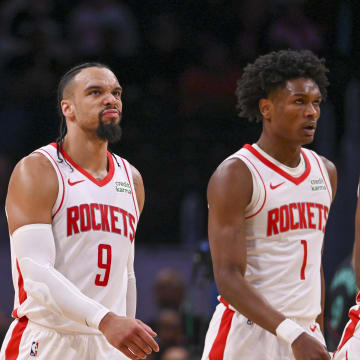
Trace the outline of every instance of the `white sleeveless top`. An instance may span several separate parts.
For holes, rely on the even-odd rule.
[[[246,236],[247,256],[246,280],[260,292],[274,308],[291,318],[301,318],[313,320],[321,313],[321,278],[320,273],[323,241],[324,233],[332,198],[332,191],[328,174],[322,160],[315,152],[301,148],[301,162],[297,168],[289,168],[274,159],[264,152],[256,145],[246,145],[227,159],[239,158],[246,164],[252,174],[253,182],[253,193],[252,198],[246,210],[245,232]]]
[[[56,148],[56,144],[52,143],[35,151],[44,155],[55,169],[58,179],[59,189],[57,199],[52,210],[53,219],[52,226],[56,249],[55,269],[64,275],[68,279],[85,295],[97,301],[119,315],[126,316],[126,296],[128,279],[127,262],[134,243],[135,234],[139,216],[139,210],[130,165],[126,160],[116,155],[118,165],[111,154],[107,154],[109,168],[107,176],[103,180],[98,180],[79,166],[64,152],[59,157],[64,161],[59,161]],[[25,292],[20,271],[17,266],[15,256],[12,251],[12,267],[15,296],[13,316],[18,317],[25,316],[38,324],[65,332],[100,333],[95,330],[63,317],[48,310]]]

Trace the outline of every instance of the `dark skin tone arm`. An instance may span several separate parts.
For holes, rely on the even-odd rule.
[[[285,319],[284,315],[272,307],[244,278],[247,262],[245,233],[245,209],[252,196],[252,177],[246,165],[241,160],[233,159],[226,161],[220,165],[211,178],[208,187],[209,219],[208,228],[210,245],[216,283],[220,294],[234,307],[242,314],[270,332],[276,335],[276,328]],[[293,352],[296,360],[308,360],[331,359],[323,345],[310,335],[303,333],[292,344]]]
[[[15,168],[11,177],[6,202],[6,209],[8,217],[9,230],[11,234],[18,228],[25,225],[38,223],[47,224],[51,224],[52,220],[52,209],[57,197],[58,189],[58,181],[55,171],[49,161],[42,154],[31,154],[19,162]],[[119,316],[110,311],[101,321],[99,325],[99,329],[104,335],[110,344],[122,352],[131,359],[145,359],[153,350],[158,352],[159,348],[153,337],[157,334],[152,329],[140,320]],[[135,188],[140,211],[141,211],[144,205],[145,196],[144,189],[140,173],[133,166],[132,169]]]
[[[334,199],[336,194],[337,188],[337,171],[335,166],[332,162],[321,156],[321,157],[328,172],[332,190],[332,202]],[[325,296],[325,282],[324,277],[323,268],[321,265],[321,307],[322,311],[318,316],[316,320],[319,324],[322,332],[324,333],[324,318]]]

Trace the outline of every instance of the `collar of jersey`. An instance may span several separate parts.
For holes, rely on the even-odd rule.
[[[311,170],[311,164],[308,158],[303,150],[301,148],[301,152],[305,161],[305,170],[300,176],[296,177],[293,176],[282,169],[258,152],[256,149],[249,144],[247,144],[243,147],[249,151],[268,167],[296,185],[298,185],[302,183],[308,176]]]
[[[95,178],[88,172],[77,164],[72,159],[66,152],[63,148],[61,152],[64,157],[69,163],[72,166],[86,177],[91,181],[97,185],[97,186],[102,187],[109,183],[112,179],[114,174],[114,170],[115,170],[113,158],[109,151],[107,151],[107,156],[108,160],[109,168],[107,175],[101,180],[99,180]],[[50,144],[56,148],[56,143],[52,143]]]

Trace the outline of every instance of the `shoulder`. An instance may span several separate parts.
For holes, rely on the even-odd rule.
[[[129,163],[133,179],[136,195],[140,212],[141,213],[143,209],[145,200],[145,193],[143,181],[142,177],[140,173],[135,166]]]
[[[39,153],[32,153],[19,161],[15,167],[13,172],[11,176],[10,183],[14,182],[19,183],[26,186],[26,187],[36,185],[37,188],[41,188],[43,186],[57,187],[57,178],[56,173],[53,167],[48,159],[43,155]]]
[[[129,163],[133,179],[135,185],[135,183],[143,183],[142,177],[140,172],[139,171],[136,167]]]
[[[235,205],[235,203],[247,205],[251,199],[253,189],[251,172],[246,164],[241,159],[233,158],[222,162],[211,177],[209,182],[207,192],[209,205],[212,206],[212,202],[222,203],[230,205]]]
[[[321,156],[319,155],[328,173],[331,184],[332,190],[332,198],[334,199],[336,193],[337,187],[337,172],[336,167],[333,162],[332,162],[323,156]]]
[[[209,186],[212,186],[214,184],[224,184],[228,185],[232,187],[237,183],[247,182],[251,179],[251,175],[250,171],[248,167],[241,159],[236,158],[232,158],[226,160],[220,164],[211,177],[209,182]]]
[[[53,167],[45,156],[39,153],[33,153],[18,162],[11,176],[9,183],[8,192],[6,200],[6,209],[8,216],[10,231],[23,225],[38,222],[51,222],[51,211],[57,197],[58,189],[58,182],[56,173]]]

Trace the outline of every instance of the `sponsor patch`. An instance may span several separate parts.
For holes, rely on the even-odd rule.
[[[124,182],[118,181],[120,182],[115,182],[116,190],[118,192],[124,192],[128,194],[132,194],[130,184],[128,182]]]
[[[321,178],[317,179],[310,180],[311,186],[312,191],[316,191],[327,190],[327,189],[325,185],[324,180]]]

